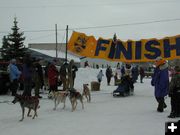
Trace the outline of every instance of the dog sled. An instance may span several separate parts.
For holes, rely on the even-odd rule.
[[[134,91],[134,88],[132,80],[129,76],[124,76],[120,78],[122,79],[121,80],[118,84],[118,85],[117,89],[113,91],[113,97],[115,97],[119,96],[123,97],[131,95],[133,95]]]

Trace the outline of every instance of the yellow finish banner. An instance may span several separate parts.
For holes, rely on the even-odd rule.
[[[112,39],[106,39],[100,38],[97,40],[92,36],[87,36],[86,34],[77,32],[73,32],[71,37],[68,43],[68,50],[80,56],[95,58],[105,59],[111,61],[133,62],[144,62],[153,61],[156,57],[160,56],[167,60],[178,59],[180,58],[180,35],[175,36],[171,37],[167,37],[162,39],[155,39],[157,38],[149,39],[144,39],[137,41],[130,40],[126,41],[122,41],[118,39],[115,43],[114,43]]]

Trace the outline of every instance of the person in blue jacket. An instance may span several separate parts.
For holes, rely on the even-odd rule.
[[[169,82],[168,65],[166,61],[167,60],[162,59],[162,57],[157,57],[155,62],[156,68],[155,68],[153,76],[151,81],[151,85],[155,87],[155,89],[154,94],[156,99],[158,103],[157,111],[159,112],[163,112],[165,110],[163,109],[167,107],[166,103],[165,105],[164,97],[168,95],[169,83]]]
[[[15,96],[18,88],[18,81],[21,74],[21,72],[18,68],[16,64],[16,59],[12,59],[10,62],[9,66],[8,67],[10,78],[11,83],[11,87],[10,88],[12,92],[12,96]]]

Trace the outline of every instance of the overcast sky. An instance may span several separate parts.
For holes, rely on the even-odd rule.
[[[0,37],[1,41],[0,44],[1,46],[3,36],[11,32],[11,28],[14,24],[13,23],[14,17],[17,17],[18,25],[20,27],[20,31],[24,31],[24,36],[26,37],[25,44],[31,43],[46,42],[55,42],[55,24],[59,25],[58,26],[58,42],[65,42],[65,30],[67,25],[69,25],[69,38],[73,30],[85,33],[89,35],[94,35],[96,38],[101,37],[108,38],[112,38],[113,34],[116,33],[119,39],[124,40],[130,39],[134,40],[138,40],[144,38],[162,38],[168,36],[174,36],[180,34],[180,0],[0,0]]]

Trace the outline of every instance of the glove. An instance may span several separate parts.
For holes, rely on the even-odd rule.
[[[151,80],[151,85],[154,86],[154,82],[152,81]]]

